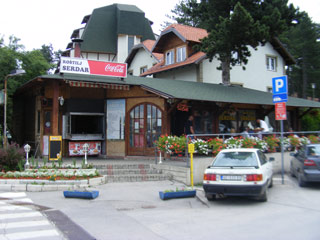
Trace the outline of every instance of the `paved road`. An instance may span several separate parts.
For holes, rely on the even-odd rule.
[[[39,240],[43,239],[50,240],[60,240],[65,239],[63,236],[55,227],[41,212],[42,209],[37,208],[32,202],[32,200],[28,198],[24,192],[5,192],[0,194],[0,240],[13,240],[28,239]]]
[[[173,189],[184,185],[174,182],[167,181],[159,182],[128,183],[112,183],[97,187],[101,194],[96,200],[64,199],[62,192],[32,193],[26,193],[35,203],[59,210],[67,215],[77,224],[98,240],[111,239],[150,239],[161,240],[192,239],[301,239],[307,240],[320,239],[320,231],[319,227],[320,219],[320,185],[312,185],[306,188],[299,188],[295,180],[287,177],[286,184],[282,186],[278,180],[269,193],[269,202],[261,203],[245,198],[233,198],[221,199],[214,202],[208,202],[200,189],[197,194],[199,198],[179,199],[163,201],[159,199],[158,192],[167,189]]]

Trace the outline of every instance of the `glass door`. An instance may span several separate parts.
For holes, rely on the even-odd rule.
[[[131,110],[129,115],[130,117],[129,121],[130,125],[128,155],[154,155],[154,141],[156,141],[161,134],[162,130],[162,113],[160,109],[154,105],[145,103],[138,105]]]

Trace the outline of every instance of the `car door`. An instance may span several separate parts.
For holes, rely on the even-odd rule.
[[[297,174],[301,169],[303,169],[305,157],[306,157],[305,154],[305,146],[304,146],[300,148],[297,155],[295,162],[294,169]]]
[[[267,179],[271,179],[273,174],[272,165],[273,164],[269,161],[268,160],[264,153],[263,154],[260,150],[257,152],[261,166],[261,170],[263,174],[263,176],[267,178]]]

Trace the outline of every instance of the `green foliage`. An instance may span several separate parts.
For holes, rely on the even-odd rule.
[[[296,60],[296,64],[288,69],[289,85],[289,94],[296,94],[300,97],[304,98],[313,96],[313,90],[310,83],[316,83],[316,88],[314,92],[315,97],[320,97],[319,93],[320,81],[320,44],[318,40],[320,37],[320,25],[312,22],[307,13],[303,12],[300,16],[298,20],[298,24],[290,29],[280,36],[281,41],[285,43],[288,49],[293,56]]]
[[[230,84],[230,67],[242,63],[246,65],[251,54],[248,45],[255,49],[259,44],[263,44],[284,31],[292,24],[292,20],[296,19],[298,14],[296,9],[291,4],[287,7],[288,0],[253,0],[249,1],[245,0],[234,1],[226,0],[210,0],[212,1],[203,0],[199,2],[192,0],[184,0],[179,3],[172,12],[176,15],[172,17],[180,23],[194,25],[206,29],[209,35],[201,41],[200,45],[195,49],[205,52],[211,61],[214,57],[221,61],[220,69],[222,69],[222,81],[226,84]],[[233,57],[233,53],[237,53],[237,57]]]
[[[16,144],[11,144],[6,148],[0,148],[0,170],[10,171],[17,170],[19,161],[23,161],[24,156],[24,152],[23,148],[21,148]]]
[[[302,121],[302,131],[319,131],[320,127],[320,111],[319,109],[315,109],[310,112],[310,113],[303,116]]]

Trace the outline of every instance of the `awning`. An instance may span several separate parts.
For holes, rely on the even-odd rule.
[[[129,90],[131,86],[127,85],[110,84],[106,83],[96,83],[80,81],[72,81],[66,80],[66,83],[70,83],[68,84],[72,87],[78,87],[95,88],[100,88],[116,90]]]

